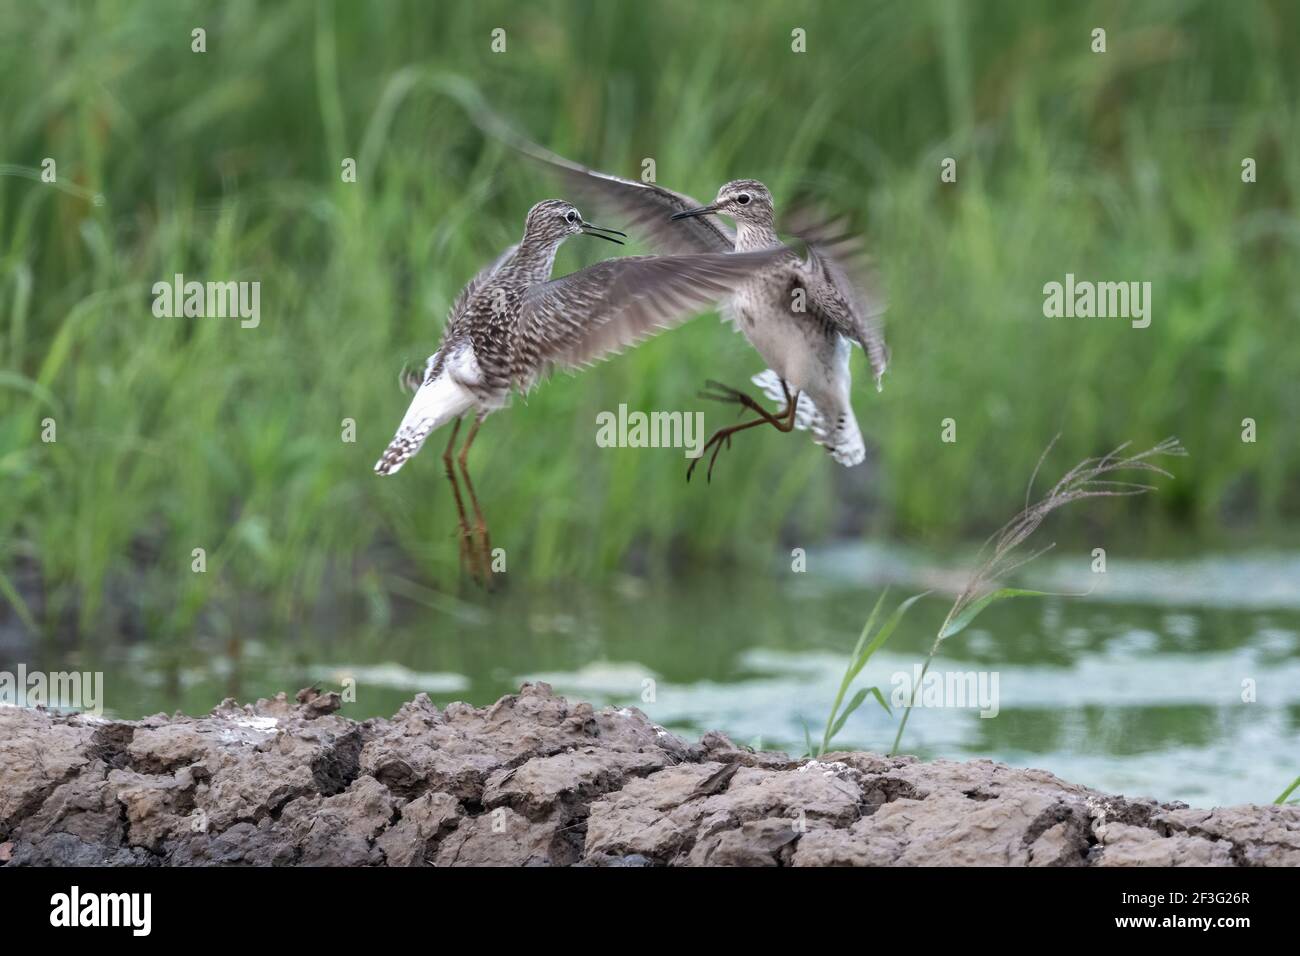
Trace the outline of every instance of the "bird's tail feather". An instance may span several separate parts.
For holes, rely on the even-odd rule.
[[[795,428],[810,431],[817,443],[824,446],[836,462],[849,467],[859,464],[865,459],[865,445],[858,425],[850,407],[841,413],[834,422],[829,421],[806,392],[800,394],[796,405]],[[768,398],[784,404],[786,394],[779,376],[773,370],[768,369],[752,377],[752,382],[761,389]]]
[[[819,436],[817,440],[826,448],[836,462],[847,467],[858,465],[865,459],[865,444],[855,417],[850,409],[842,414],[834,427],[823,437]]]
[[[412,457],[417,453],[429,435],[444,424],[464,414],[474,403],[473,394],[444,374],[422,385],[417,391],[394,437],[374,467],[378,475],[393,475]]]

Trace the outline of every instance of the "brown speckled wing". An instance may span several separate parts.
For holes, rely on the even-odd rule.
[[[576,202],[586,216],[589,206],[612,221],[608,224],[624,230],[659,253],[671,255],[733,251],[735,244],[735,234],[711,214],[673,222],[671,215],[704,205],[689,196],[677,193],[655,184],[625,179],[593,170],[568,160],[527,139],[494,114],[480,109],[474,117],[481,127],[533,161],[547,168],[563,181],[565,195]]]
[[[737,286],[766,268],[772,268],[790,253],[786,246],[752,253],[649,257],[628,257],[606,260],[556,280],[531,287],[523,297],[516,341],[515,378],[524,382],[554,366],[576,368],[593,363],[677,324],[733,293]]]
[[[868,276],[868,265],[861,254],[862,240],[848,231],[843,221],[832,220],[809,209],[798,209],[786,222],[788,230],[806,243],[807,257],[801,269],[809,288],[809,302],[822,319],[843,336],[857,342],[867,355],[878,387],[889,362],[889,351],[884,338],[882,317],[886,307],[884,297],[877,292],[878,281]]]

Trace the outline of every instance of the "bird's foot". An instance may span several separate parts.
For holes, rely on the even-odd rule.
[[[744,426],[736,426],[720,429],[713,434],[704,445],[699,456],[693,459],[688,467],[686,479],[689,483],[695,469],[704,456],[705,452],[712,448],[709,465],[706,471],[706,482],[711,483],[712,474],[718,455],[724,446],[730,449],[731,441],[731,435],[742,428],[755,424],[764,423],[762,419],[747,422]]]
[[[401,388],[407,391],[412,392],[418,391],[423,384],[424,376],[424,369],[420,367],[413,367],[409,365],[404,365],[399,375],[398,381]]]
[[[697,394],[702,398],[723,403],[740,405],[742,409],[748,409],[756,413],[764,420],[773,425],[778,424],[778,417],[769,412],[765,407],[749,394],[713,380],[707,380],[704,388]]]
[[[481,574],[476,576],[477,583],[486,591],[491,592],[494,584],[495,572],[492,566],[492,551],[490,537],[486,523],[480,520],[476,524],[473,530],[475,539],[471,541],[470,547],[476,550],[476,558],[475,563],[481,570]]]
[[[481,555],[473,529],[466,525],[458,530],[457,534],[461,568],[462,574],[467,573],[477,586],[488,588],[486,573],[481,564]]]
[[[731,436],[738,432],[763,425],[770,425],[783,433],[793,431],[798,398],[798,394],[791,396],[787,390],[787,407],[779,415],[774,416],[761,409],[762,417],[720,429],[709,438],[701,450],[701,454],[692,460],[685,479],[689,482],[697,465],[702,459],[705,452],[712,448],[709,464],[706,474],[706,481],[711,483],[711,476],[719,454],[723,447],[731,448]]]

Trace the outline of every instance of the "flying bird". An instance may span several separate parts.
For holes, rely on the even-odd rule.
[[[491,542],[469,475],[465,459],[485,417],[506,405],[513,391],[527,392],[555,368],[576,369],[593,363],[683,321],[734,292],[747,279],[784,256],[784,247],[741,254],[727,252],[657,256],[630,256],[606,260],[557,279],[550,278],[557,250],[568,237],[583,234],[622,244],[625,233],[586,222],[574,204],[556,198],[535,204],[526,216],[523,237],[470,280],[453,303],[440,344],[419,375],[403,374],[403,382],[416,391],[394,437],[374,467],[378,475],[396,474],[438,427],[455,422],[442,459],[454,491],[461,531],[462,556],[484,583]],[[484,562],[481,574],[452,465],[452,453],[463,416],[473,416],[473,423],[457,457],[469,492]]]
[[[850,345],[858,344],[867,355],[878,390],[889,358],[879,319],[884,303],[864,292],[847,262],[860,243],[838,224],[806,215],[794,232],[807,246],[803,258],[789,248],[742,283],[723,306],[723,314],[748,340],[770,367],[751,379],[771,399],[785,404],[775,415],[745,393],[710,380],[702,397],[736,403],[757,413],[758,418],[715,431],[704,448],[713,447],[708,472],[710,478],[718,453],[734,433],[767,423],[782,431],[808,430],[838,463],[851,467],[865,460],[865,448],[851,402]],[[769,189],[756,179],[741,179],[723,184],[709,206],[659,185],[620,178],[571,162],[522,137],[496,116],[479,107],[471,113],[483,129],[557,172],[569,191],[583,201],[625,217],[629,229],[642,231],[654,251],[667,254],[749,253],[783,248],[775,226],[775,206]],[[720,214],[735,220],[734,232],[715,217]],[[702,457],[690,463],[687,480]]]

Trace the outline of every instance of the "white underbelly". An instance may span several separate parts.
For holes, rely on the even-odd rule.
[[[819,393],[847,393],[847,385],[849,344],[837,336],[829,337],[813,326],[810,318],[794,316],[785,310],[774,308],[770,302],[756,301],[751,296],[737,295],[730,305],[733,322],[772,370],[795,390]]]

